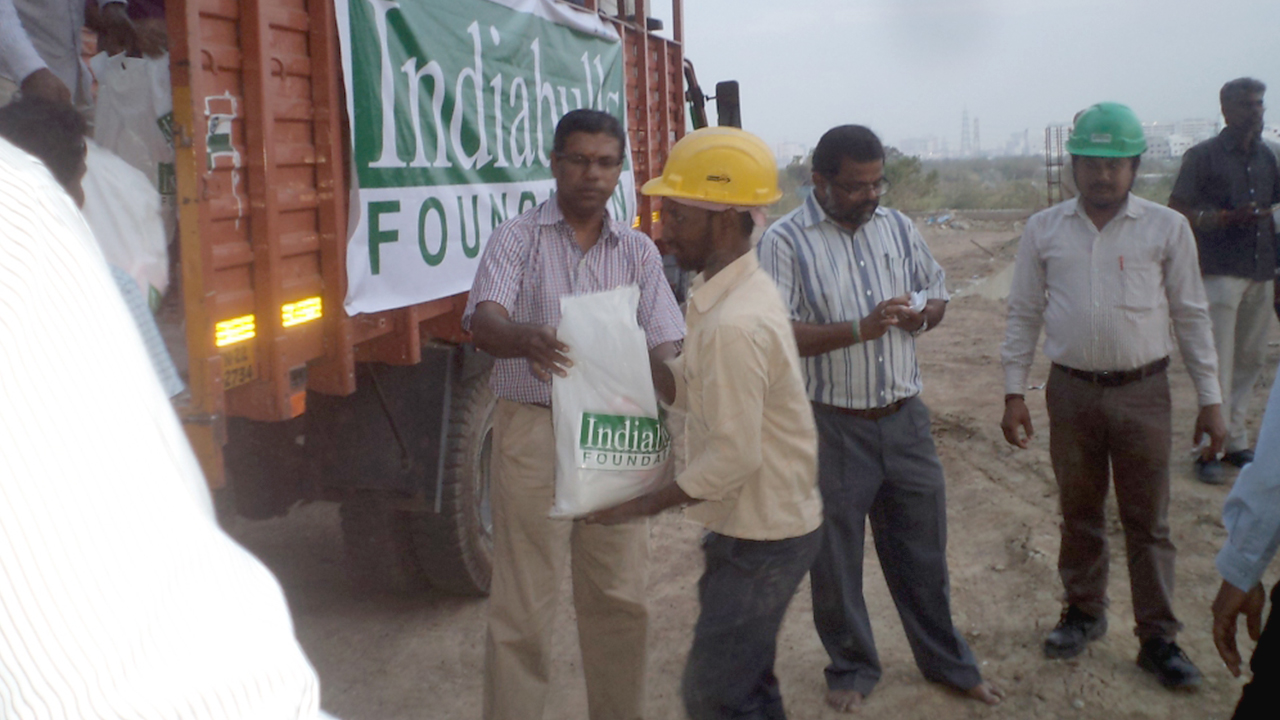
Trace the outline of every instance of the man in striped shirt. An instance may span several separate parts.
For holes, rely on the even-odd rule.
[[[982,680],[974,656],[952,624],[945,550],[946,509],[943,473],[931,436],[928,409],[919,398],[921,384],[914,337],[941,323],[948,299],[943,272],[908,217],[878,205],[888,185],[884,175],[884,150],[878,138],[866,127],[847,125],[828,130],[813,152],[813,195],[768,230],[759,244],[760,264],[773,278],[790,310],[819,434],[819,481],[827,530],[811,575],[815,624],[832,663],[826,668],[827,704],[848,713],[860,705],[882,675],[861,587],[865,520],[870,517],[879,558],[921,672],[930,680],[954,687],[991,705],[999,702],[1004,692]]]
[[[490,383],[499,400],[494,422],[492,498],[494,561],[486,648],[483,716],[487,720],[540,720],[549,690],[551,627],[557,612],[558,584],[566,564],[571,564],[590,720],[639,720],[643,715],[647,612],[644,596],[648,551],[648,529],[644,520],[609,527],[547,517],[553,500],[555,445],[552,429],[550,376],[570,373],[572,350],[556,339],[561,297],[598,292],[636,283],[642,292],[637,320],[646,333],[652,362],[659,363],[675,356],[675,344],[684,337],[684,322],[666,279],[657,249],[649,238],[607,215],[606,204],[618,184],[626,138],[617,118],[595,110],[576,110],[566,114],[556,127],[551,168],[558,188],[553,198],[498,227],[485,247],[463,319],[477,346],[497,358]]]
[[[286,598],[269,570],[221,531],[199,465],[147,359],[142,342],[91,233],[71,199],[39,161],[0,138],[0,442],[0,713],[5,720],[34,718],[212,720],[247,718],[300,720],[319,717],[319,682],[293,634]]]

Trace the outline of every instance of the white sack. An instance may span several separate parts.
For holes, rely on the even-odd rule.
[[[108,262],[130,274],[144,292],[153,312],[169,284],[169,266],[165,230],[162,222],[160,197],[145,176],[116,155],[89,140],[86,161],[87,171],[82,183],[85,199],[83,213]]]
[[[551,517],[577,517],[634,499],[661,486],[666,479],[670,440],[661,420],[650,369],[646,336],[636,320],[640,294],[638,286],[631,285],[600,293],[560,298],[562,318],[556,336],[570,348],[568,355],[573,362],[566,378],[552,378],[552,401],[556,448],[556,488]]]
[[[170,83],[169,56],[132,58],[121,54],[113,56],[100,53],[89,62],[99,86],[94,112],[94,139],[143,173],[162,197],[162,215],[166,238],[173,238],[176,226],[176,177],[174,173],[174,151],[172,137],[172,89]]]

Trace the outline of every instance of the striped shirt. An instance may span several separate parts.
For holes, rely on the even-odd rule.
[[[683,339],[685,323],[665,277],[658,249],[648,237],[608,217],[598,242],[585,254],[577,243],[573,232],[554,198],[497,227],[485,247],[463,317],[463,325],[468,331],[477,304],[492,300],[506,309],[515,323],[558,327],[560,320],[560,297],[602,292],[635,283],[642,291],[637,320],[646,333],[648,348]],[[497,396],[517,402],[547,405],[551,402],[551,384],[534,376],[525,358],[496,359],[490,383]]]
[[[813,324],[856,323],[885,299],[921,291],[929,299],[950,300],[944,285],[945,275],[912,222],[900,212],[880,207],[868,223],[852,233],[830,219],[812,194],[796,209],[768,228],[758,247],[761,266],[774,280],[793,321]],[[803,359],[807,392],[812,401],[839,407],[863,409],[882,407],[919,394],[923,386],[915,354],[915,340],[911,333],[892,327],[883,337]]]
[[[318,717],[319,681],[295,639],[285,598],[271,573],[220,530],[198,463],[150,365],[140,337],[90,231],[69,197],[39,162],[0,139],[0,439],[0,718],[286,719]]]

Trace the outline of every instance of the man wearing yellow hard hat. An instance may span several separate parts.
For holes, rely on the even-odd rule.
[[[642,193],[663,198],[663,236],[683,269],[701,272],[693,282],[686,317],[688,330],[681,357],[655,369],[655,382],[667,402],[687,412],[688,466],[665,488],[595,516],[598,522],[618,522],[688,503],[688,516],[709,529],[703,544],[706,566],[698,587],[701,609],[682,684],[685,708],[693,720],[748,717],[785,718],[778,683],[773,671],[777,634],[788,604],[819,550],[822,507],[816,483],[817,439],[789,316],[773,282],[760,268],[751,244],[752,231],[763,218],[763,207],[779,199],[776,164],[766,144],[750,133],[725,126],[694,131],[674,146],[661,176],[643,185]]]

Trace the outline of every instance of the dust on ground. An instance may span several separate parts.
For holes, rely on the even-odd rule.
[[[1219,511],[1231,484],[1215,488],[1196,483],[1191,474],[1191,433],[1196,410],[1195,395],[1182,363],[1176,358],[1170,372],[1174,403],[1174,460],[1170,520],[1178,553],[1175,609],[1186,627],[1178,640],[1206,675],[1202,688],[1193,694],[1168,692],[1139,669],[1121,531],[1111,499],[1109,536],[1112,544],[1110,632],[1075,660],[1050,662],[1041,655],[1042,638],[1058,619],[1060,587],[1056,571],[1058,524],[1056,491],[1049,462],[1043,391],[1028,394],[1037,433],[1029,449],[1018,451],[1004,443],[998,426],[1004,403],[998,352],[1005,324],[1000,276],[1013,259],[1019,225],[980,219],[967,230],[924,227],[925,238],[946,270],[953,297],[943,324],[920,339],[919,353],[937,446],[948,479],[949,556],[954,621],[971,645],[986,676],[1009,693],[1003,705],[989,709],[920,678],[870,546],[866,566],[866,594],[885,674],[863,709],[861,716],[929,720],[945,717],[1008,719],[1049,718],[1228,718],[1244,681],[1231,678],[1212,647],[1210,606],[1220,581],[1212,560],[1225,538]],[[342,572],[342,548],[336,505],[316,504],[296,509],[286,518],[266,522],[232,521],[229,531],[271,567],[285,587],[300,640],[322,679],[323,707],[345,720],[471,719],[480,717],[485,602],[430,593],[415,598],[367,597],[348,587]],[[697,611],[696,584],[702,568],[697,528],[670,513],[651,522],[649,719],[684,718],[677,690]],[[807,580],[793,601],[780,635],[776,670],[792,720],[848,717],[823,705],[825,654],[813,629]],[[566,577],[556,632],[552,689],[546,719],[586,719],[585,692]],[[1251,422],[1252,437],[1275,370],[1255,392]],[[1280,365],[1280,332],[1273,326],[1267,367]],[[1047,377],[1048,363],[1039,355],[1030,382],[1041,383]]]

